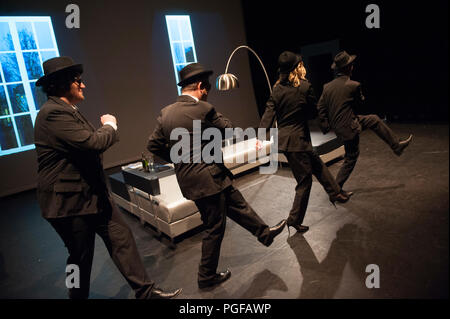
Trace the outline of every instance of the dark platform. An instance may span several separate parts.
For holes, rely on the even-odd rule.
[[[169,166],[156,164],[157,166],[154,170],[147,172],[140,168],[126,168],[122,170],[123,179],[125,183],[140,190],[152,195],[159,195],[160,191],[159,178],[161,178],[170,175],[175,174],[174,169]]]
[[[401,158],[395,156],[385,144],[369,131],[361,135],[361,156],[345,188],[355,192],[350,202],[334,207],[328,202],[326,194],[318,183],[314,181],[305,222],[311,228],[304,236],[284,231],[269,248],[263,246],[247,232],[229,219],[222,248],[219,268],[229,267],[232,272],[231,279],[215,289],[200,292],[197,287],[196,276],[203,232],[194,232],[179,242],[175,250],[171,249],[166,239],[159,240],[132,215],[124,213],[124,217],[132,229],[148,272],[159,285],[165,288],[185,288],[179,299],[196,298],[289,298],[448,298],[449,216],[449,125],[390,125],[399,136],[406,137],[410,132],[414,134],[414,141]],[[47,222],[41,218],[34,191],[0,199],[0,298],[66,298],[65,279],[65,263],[67,256],[63,243]],[[287,217],[294,194],[295,182],[288,167],[283,167],[274,175],[258,175],[258,169],[239,176],[235,183],[248,201],[270,226]],[[133,293],[109,257],[103,242],[97,237],[91,283],[91,298],[133,298]],[[367,274],[364,270],[368,264],[378,264],[380,271],[380,289],[368,289],[365,285]],[[341,162],[330,165],[331,173],[336,174]]]

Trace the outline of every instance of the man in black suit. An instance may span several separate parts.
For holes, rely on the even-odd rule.
[[[323,92],[319,100],[318,107],[318,111],[321,129],[325,135],[332,128],[337,136],[344,142],[345,152],[344,162],[336,178],[337,183],[342,187],[355,167],[359,153],[359,135],[361,131],[369,128],[377,134],[384,142],[388,144],[393,151],[397,156],[401,155],[412,139],[412,134],[406,140],[400,140],[388,126],[376,115],[356,115],[356,110],[363,104],[364,100],[360,83],[350,79],[354,66],[354,61],[357,55],[349,55],[345,50],[337,54],[331,67],[336,73],[336,78],[332,81],[324,85]]]
[[[182,289],[167,293],[156,287],[148,276],[137,249],[134,238],[129,227],[122,219],[117,207],[112,200],[107,187],[102,164],[102,154],[118,140],[116,117],[108,114],[101,116],[102,127],[96,130],[79,111],[76,104],[84,100],[83,90],[85,86],[80,76],[83,71],[82,64],[75,64],[70,57],[58,57],[45,61],[43,65],[45,74],[36,83],[37,87],[41,85],[49,100],[43,105],[35,120],[35,142],[38,159],[38,181],[37,194],[43,217],[52,225],[64,242],[69,252],[67,265],[76,265],[79,270],[79,287],[69,288],[69,298],[74,299],[84,299],[89,297],[90,277],[95,245],[95,234],[100,235],[104,242],[113,261],[135,292],[136,298],[144,299],[151,298],[170,298],[176,296]]]
[[[285,219],[272,228],[266,225],[245,200],[239,191],[232,184],[232,173],[220,162],[205,163],[199,156],[205,145],[210,141],[201,141],[200,147],[195,147],[194,138],[195,125],[194,121],[201,121],[201,137],[204,130],[211,128],[221,129],[223,137],[225,128],[232,128],[230,121],[217,112],[213,105],[206,102],[211,86],[209,82],[209,77],[213,72],[205,69],[200,63],[192,63],[183,68],[180,72],[181,81],[177,84],[182,87],[182,95],[178,97],[176,102],[162,109],[157,121],[157,126],[149,139],[147,147],[149,151],[168,162],[174,162],[176,174],[180,188],[184,197],[194,201],[200,212],[203,224],[206,228],[206,233],[202,243],[202,255],[198,273],[198,288],[203,288],[216,285],[228,279],[232,273],[228,270],[217,274],[217,269],[221,244],[224,235],[227,216],[256,236],[261,243],[268,246],[273,242],[274,237],[282,231],[286,224]],[[180,141],[171,139],[171,133],[178,128],[188,131],[189,137],[189,158],[185,157],[182,161],[174,160],[171,154],[171,148]]]

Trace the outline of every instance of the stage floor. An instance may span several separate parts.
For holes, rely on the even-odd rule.
[[[229,219],[222,246],[219,269],[230,268],[232,275],[230,279],[214,289],[199,291],[196,281],[203,232],[200,228],[190,233],[172,249],[167,238],[155,238],[152,230],[140,224],[138,219],[125,212],[123,216],[133,231],[145,265],[151,277],[160,286],[167,289],[184,287],[179,299],[256,298],[292,299],[303,298],[448,298],[449,216],[449,126],[443,125],[391,124],[392,129],[402,138],[414,133],[413,142],[401,157],[397,157],[373,132],[366,131],[361,134],[361,155],[354,171],[344,188],[355,193],[347,204],[338,204],[336,209],[328,201],[327,195],[315,179],[304,224],[309,225],[311,229],[302,236],[292,230],[289,238],[287,229],[277,237],[271,247],[264,247],[252,235]],[[0,210],[0,298],[66,298],[65,273],[66,250],[61,240],[46,221],[41,218],[34,190],[1,199]],[[235,184],[262,218],[271,226],[288,215],[294,195],[295,181],[289,168],[284,166],[274,175],[260,175],[256,169],[238,177]],[[91,283],[91,298],[134,298],[133,293],[111,260],[101,239],[97,236]],[[380,269],[380,288],[367,289],[366,284],[366,266],[375,263]],[[334,176],[343,162],[339,161],[329,167]]]

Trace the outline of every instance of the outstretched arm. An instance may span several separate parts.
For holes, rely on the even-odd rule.
[[[161,158],[167,162],[171,162],[170,155],[170,149],[166,139],[163,133],[162,125],[161,120],[161,115],[159,115],[157,119],[157,125],[152,134],[148,139],[147,148],[150,152]]]
[[[221,129],[229,128],[233,128],[231,121],[220,113],[216,111],[214,107],[212,107],[212,108],[208,113],[206,117],[206,120],[214,127]]]
[[[357,114],[358,112],[362,107],[364,103],[365,99],[365,98],[363,94],[361,84],[359,84],[354,92],[355,108],[357,109],[353,111]]]
[[[106,124],[100,128],[93,132],[87,129],[76,119],[72,113],[64,110],[54,110],[48,114],[46,119],[47,123],[48,133],[56,137],[58,141],[65,144],[78,151],[93,151],[101,153],[105,151],[118,140],[118,136],[113,126]]]
[[[307,106],[306,115],[308,119],[314,119],[317,115],[317,99],[314,92],[313,88],[310,84],[310,86],[307,92],[306,93]]]
[[[330,130],[330,126],[328,116],[328,107],[326,102],[325,93],[322,93],[322,94],[317,105],[319,122],[319,125],[323,133],[323,134],[327,134]]]
[[[268,128],[272,127],[273,124],[276,116],[275,107],[275,102],[272,96],[270,96],[270,97],[266,103],[266,105],[265,110],[260,122],[259,127],[264,128]]]

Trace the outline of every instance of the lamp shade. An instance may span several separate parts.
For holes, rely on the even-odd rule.
[[[222,91],[230,90],[235,88],[239,88],[239,83],[238,78],[234,75],[230,73],[226,73],[221,75],[216,79],[216,88],[219,90],[224,90]]]

